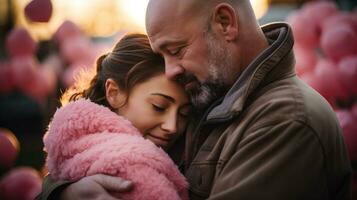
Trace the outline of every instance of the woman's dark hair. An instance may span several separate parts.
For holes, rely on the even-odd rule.
[[[105,83],[107,79],[111,78],[117,83],[121,90],[127,94],[129,94],[131,90],[134,86],[147,80],[154,76],[164,72],[164,59],[159,55],[154,53],[151,48],[147,36],[143,34],[130,34],[125,36],[117,43],[112,51],[99,57],[96,62],[96,70],[95,74],[85,88],[79,86],[79,85],[86,85],[78,82],[85,81],[79,77],[73,87],[72,87],[63,94],[61,98],[62,105],[69,101],[73,101],[82,98],[86,98],[98,104],[111,108],[106,99],[105,90]]]

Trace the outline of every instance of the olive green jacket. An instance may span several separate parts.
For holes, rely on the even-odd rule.
[[[334,112],[326,101],[315,91],[297,77],[294,70],[293,39],[291,28],[286,23],[275,23],[261,27],[270,44],[269,48],[262,52],[244,71],[236,82],[225,96],[214,104],[195,125],[188,130],[186,142],[186,170],[185,174],[190,184],[190,196],[191,200],[202,199],[216,200],[221,199],[254,200],[258,199],[271,200],[342,200],[350,199],[351,166],[346,151],[340,126]]]
[[[255,59],[244,71],[226,95],[212,105],[203,116],[192,122],[186,134],[185,163],[185,174],[190,184],[190,200],[209,199],[213,200],[224,199],[254,200],[258,199],[271,200],[341,200],[350,199],[351,166],[346,151],[341,130],[334,112],[326,101],[316,92],[298,78],[294,71],[293,38],[291,29],[286,23],[275,23],[261,27],[271,45]],[[43,199],[49,199],[48,194],[56,193],[50,191],[56,183],[46,184],[43,190]]]

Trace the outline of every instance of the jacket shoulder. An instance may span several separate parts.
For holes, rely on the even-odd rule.
[[[281,121],[293,120],[298,121],[303,124],[310,127],[314,131],[319,132],[335,130],[335,131],[340,132],[338,122],[335,114],[331,107],[325,99],[313,89],[298,78],[296,76],[288,78],[282,80],[276,81],[259,89],[255,95],[251,97],[245,112],[254,117],[254,119],[261,122],[255,124],[254,126],[268,125],[277,123]]]

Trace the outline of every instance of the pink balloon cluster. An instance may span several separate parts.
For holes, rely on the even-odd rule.
[[[10,131],[6,129],[0,128],[0,168],[8,170],[5,174],[0,177],[0,200],[32,200],[41,190],[42,179],[38,171],[32,168],[28,167],[21,167],[11,168],[14,166],[17,155],[19,151],[19,143],[15,135]]]
[[[347,150],[349,154],[350,159],[353,163],[357,163],[357,109],[357,103],[355,103],[351,110],[344,109],[340,110],[336,110],[336,113],[342,127],[346,146],[347,146]],[[356,169],[354,169],[352,179],[352,194],[353,198],[351,199],[356,199],[357,197],[357,173]]]
[[[23,28],[15,28],[6,36],[6,49],[9,55],[9,59],[4,61],[0,61],[0,94],[4,93],[8,93],[14,90],[19,90],[41,103],[51,94],[57,89],[57,78],[61,81],[63,86],[67,88],[73,84],[76,75],[81,69],[94,66],[96,58],[101,54],[107,51],[112,44],[105,45],[101,44],[96,44],[86,36],[76,24],[70,21],[64,21],[57,30],[50,41],[58,46],[59,52],[50,54],[40,63],[35,56],[38,44],[31,36],[27,30]],[[36,0],[40,2],[45,0]]]
[[[9,130],[2,128],[0,128],[0,168],[8,168],[13,166],[15,162],[17,155],[19,151],[19,143],[15,135]]]
[[[352,108],[351,110],[336,110],[336,113],[341,125],[344,131],[344,135],[346,139],[346,144],[348,152],[350,152],[350,159],[354,161],[357,161],[357,136],[356,138],[357,130],[357,123],[356,125],[357,117],[357,104],[355,104]]]
[[[110,47],[101,45],[95,44],[84,34],[76,24],[70,21],[64,21],[54,34],[52,42],[58,45],[59,53],[51,53],[40,63],[36,56],[37,49],[39,44],[34,40],[25,28],[17,27],[10,31],[6,38],[6,50],[9,56],[7,60],[0,60],[0,95],[9,93],[15,90],[18,90],[42,104],[57,88],[58,78],[66,88],[70,86],[74,83],[74,78],[79,71],[84,67],[88,67],[93,66],[97,57]],[[52,14],[52,4],[50,0],[32,0],[27,5],[24,10],[26,18],[33,22],[48,22]]]
[[[74,82],[75,76],[80,70],[80,69],[94,66],[96,58],[105,50],[98,45],[93,43],[81,30],[76,24],[68,20],[63,22],[53,36],[53,40],[58,44],[61,60],[64,61],[65,65],[64,71],[61,76],[61,80],[65,87],[71,86]]]
[[[345,142],[352,162],[357,162],[357,62],[357,9],[351,12],[340,11],[333,1],[315,1],[304,4],[302,8],[288,16],[287,21],[291,24],[295,40],[295,44],[294,48],[296,59],[296,70],[298,75],[307,83],[320,93],[332,106],[335,110],[343,131]],[[357,178],[354,185],[357,192]]]
[[[56,76],[53,70],[40,64],[35,56],[37,48],[37,44],[25,28],[15,28],[6,36],[6,49],[10,56],[8,60],[0,62],[0,93],[7,93],[17,89],[41,103],[45,100],[45,98],[55,90],[56,84]]]
[[[289,15],[287,20],[291,24],[296,43],[294,47],[296,58],[296,70],[298,75],[320,93],[335,109],[340,106],[339,102],[350,102],[355,100],[357,95],[357,9],[353,12],[345,12],[339,10],[333,1],[314,1],[305,4],[301,9]]]
[[[41,192],[42,184],[42,179],[38,171],[32,168],[28,167],[18,167],[11,170],[0,179],[0,199],[5,200],[32,200]]]

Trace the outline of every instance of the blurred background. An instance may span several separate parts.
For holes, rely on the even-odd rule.
[[[44,167],[45,155],[43,151],[42,139],[51,118],[59,104],[59,98],[63,91],[72,85],[76,74],[80,69],[92,67],[98,56],[111,50],[114,44],[125,34],[131,32],[145,32],[144,18],[148,0],[0,0],[0,199],[32,199],[41,190],[41,181],[46,172]],[[251,0],[259,23],[264,24],[276,21],[286,21],[292,26],[295,39],[296,67],[297,74],[326,98],[336,112],[344,132],[345,140],[354,170],[357,171],[357,18],[357,0]],[[356,194],[357,179],[355,171],[354,186]]]

